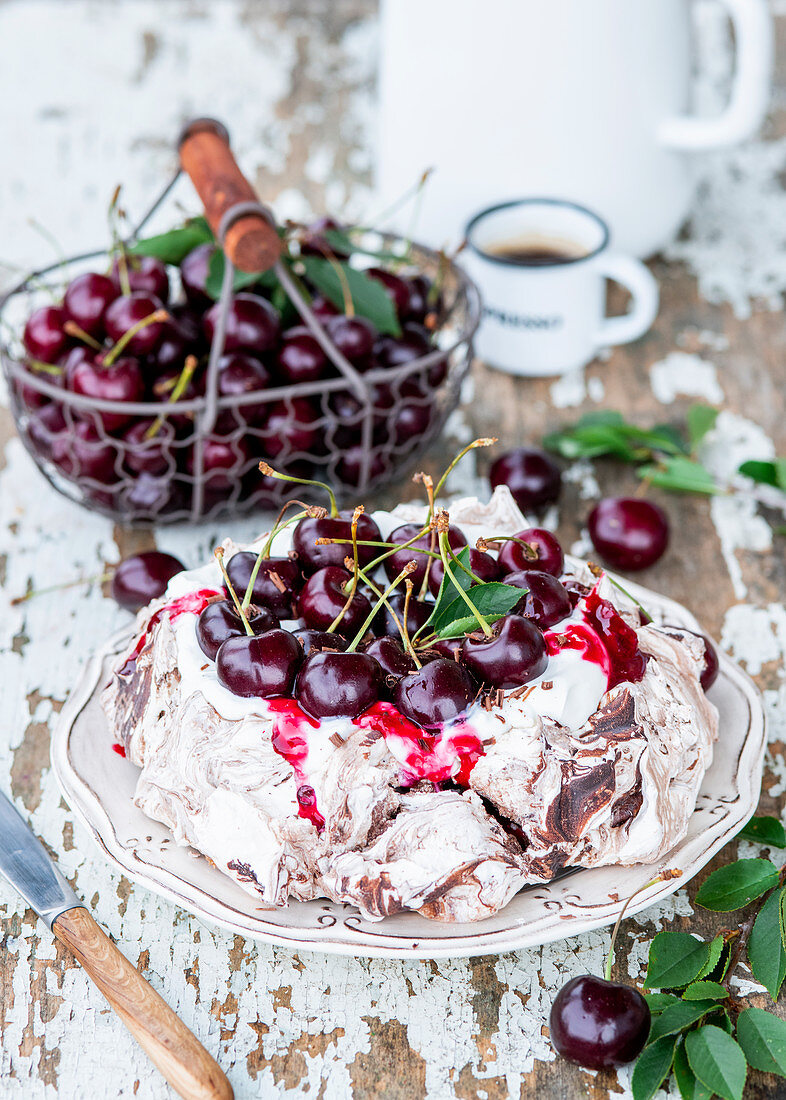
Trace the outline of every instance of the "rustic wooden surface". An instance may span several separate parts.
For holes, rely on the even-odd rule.
[[[240,1097],[410,1098],[596,1097],[629,1096],[629,1073],[591,1075],[553,1058],[546,1027],[551,999],[564,979],[601,966],[608,933],[595,933],[544,948],[465,961],[401,963],[327,958],[254,944],[205,925],[112,871],[59,797],[48,763],[49,729],[88,652],[121,622],[123,616],[97,586],[69,589],[12,610],[6,600],[33,587],[100,572],[105,564],[155,542],[148,534],[126,532],[59,499],[39,478],[0,407],[0,784],[13,795],[104,927],[218,1059]],[[94,3],[41,0],[37,5],[0,4],[0,93],[10,102],[35,13],[39,83],[0,125],[1,147],[21,150],[17,165],[0,180],[8,274],[48,253],[27,219],[33,216],[58,235],[65,249],[102,239],[104,202],[122,176],[138,209],[172,163],[167,145],[183,117],[200,111],[228,118],[243,160],[265,198],[280,196],[281,213],[298,215],[306,202],[366,212],[367,142],[375,44],[373,0],[314,3]],[[437,469],[459,439],[494,433],[506,444],[527,441],[591,408],[616,408],[642,422],[679,420],[692,400],[709,400],[724,410],[706,459],[720,472],[742,438],[744,454],[786,453],[786,326],[780,311],[756,308],[742,321],[723,298],[746,302],[769,241],[783,236],[782,207],[777,205],[786,129],[779,92],[765,139],[740,157],[707,164],[709,205],[698,209],[697,231],[730,192],[721,230],[732,243],[750,234],[751,268],[735,275],[736,252],[728,250],[713,269],[711,248],[695,236],[681,246],[718,300],[712,305],[700,294],[695,276],[677,262],[655,261],[664,303],[652,334],[567,381],[517,382],[477,365],[466,405],[428,464]],[[166,1097],[169,1091],[70,955],[0,881],[0,1097]],[[772,731],[761,807],[783,815],[786,790],[786,557],[784,536],[774,536],[754,503],[653,494],[672,517],[673,545],[643,581],[685,603],[757,680],[765,693]],[[693,885],[627,923],[616,972],[640,978],[650,936],[664,926],[713,934],[725,921],[693,907]],[[609,463],[573,468],[555,522],[565,545],[582,544],[582,521],[598,493],[635,488],[631,474]],[[218,530],[163,531],[155,541],[193,566],[210,552]],[[784,1083],[754,1075],[748,1096],[784,1096]],[[474,491],[478,482],[467,467],[451,486]],[[771,306],[783,291],[783,273],[769,281]],[[762,1005],[767,1000],[751,982],[740,991]],[[253,533],[246,521],[231,531],[240,539]],[[781,221],[756,226],[770,212]],[[734,856],[732,845],[715,862]]]

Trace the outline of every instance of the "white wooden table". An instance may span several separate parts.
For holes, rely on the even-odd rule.
[[[568,976],[602,967],[608,936],[604,932],[498,958],[409,964],[320,957],[255,944],[207,926],[110,870],[61,800],[48,766],[49,729],[87,655],[124,617],[97,585],[69,589],[11,609],[9,599],[34,588],[97,573],[124,553],[152,544],[149,535],[124,533],[57,496],[40,478],[0,408],[0,778],[105,927],[225,1067],[239,1098],[286,1096],[383,1098],[628,1095],[628,1075],[594,1077],[554,1060],[546,1028],[552,996]],[[41,1],[0,5],[0,101],[15,107],[0,114],[0,143],[8,161],[1,176],[0,278],[52,255],[50,247],[27,220],[34,217],[58,237],[65,252],[105,240],[104,208],[117,180],[127,180],[126,204],[140,210],[171,168],[170,142],[184,116],[207,112],[228,120],[242,161],[283,216],[304,214],[308,203],[367,216],[368,135],[376,27],[372,0],[201,4],[184,0],[129,0],[119,3]],[[735,455],[786,453],[783,318],[760,307],[741,320],[751,294],[768,293],[772,305],[786,287],[784,208],[779,179],[786,159],[782,88],[764,141],[704,164],[708,185],[691,238],[678,247],[700,279],[676,262],[656,262],[665,300],[656,328],[645,340],[573,379],[526,385],[476,368],[474,402],[450,424],[453,437],[495,433],[507,442],[523,439],[601,404],[647,420],[674,418],[695,398],[724,406],[711,462],[719,469]],[[79,969],[0,881],[0,1098],[166,1097],[167,1088]],[[772,743],[764,789],[767,809],[781,810],[786,792],[785,547],[751,503],[671,498],[665,501],[674,522],[673,548],[645,582],[687,603],[762,684],[770,712]],[[652,932],[666,925],[709,931],[715,918],[694,911],[686,889],[630,922],[618,973],[638,978]],[[633,487],[627,473],[575,467],[559,514],[559,531],[567,546],[578,540],[589,500],[603,490]],[[202,529],[161,531],[155,542],[194,566],[226,531]],[[239,540],[254,535],[257,523],[245,520],[231,530]],[[699,15],[710,26],[713,5],[703,2]],[[753,1095],[777,1095],[755,1081]],[[446,438],[432,464],[454,447]]]

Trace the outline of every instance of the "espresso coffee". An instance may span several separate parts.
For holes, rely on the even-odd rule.
[[[551,239],[540,237],[530,237],[502,241],[487,246],[484,250],[488,255],[498,258],[506,262],[523,266],[546,266],[568,262],[582,258],[588,254],[584,247],[572,241],[560,239]]]

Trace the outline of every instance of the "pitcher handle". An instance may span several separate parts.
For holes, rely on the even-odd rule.
[[[661,144],[673,149],[690,150],[706,150],[730,145],[743,141],[757,131],[766,114],[771,84],[774,50],[772,20],[766,0],[722,0],[733,26],[736,44],[736,70],[729,103],[721,115],[710,118],[683,116],[665,120],[659,127],[658,136]]]

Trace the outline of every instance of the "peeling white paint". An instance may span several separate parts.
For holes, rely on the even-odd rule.
[[[672,403],[677,395],[686,395],[702,398],[710,404],[717,405],[723,401],[724,394],[718,382],[716,369],[713,364],[697,355],[683,352],[672,352],[665,359],[653,364],[650,370],[651,384],[654,395],[662,404]]]

